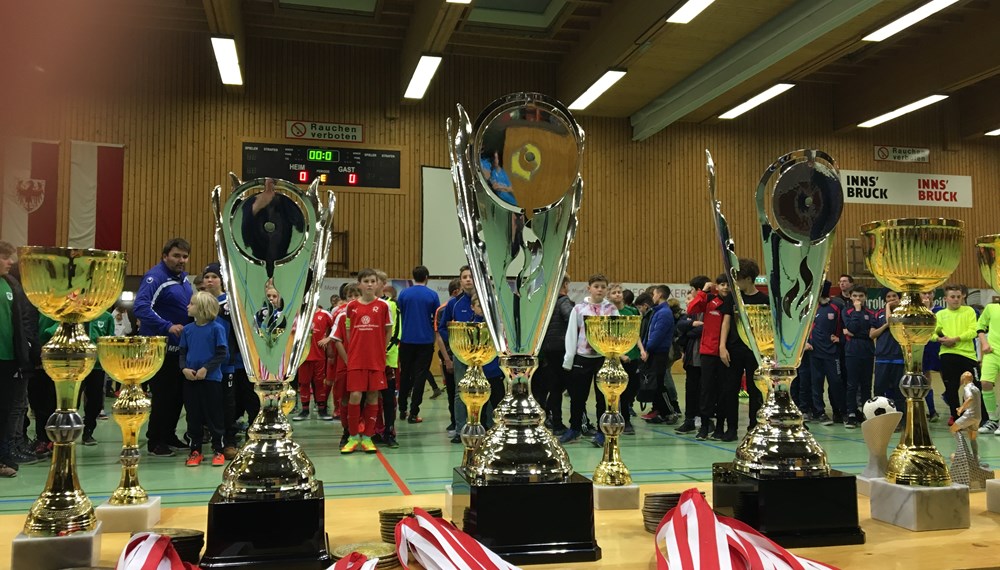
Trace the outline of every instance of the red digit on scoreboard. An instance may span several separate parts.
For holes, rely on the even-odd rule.
[[[348,176],[348,184],[352,185],[356,185],[358,181],[357,178],[357,174],[355,173],[350,173]]]
[[[308,172],[304,170],[303,171],[299,171],[299,175],[298,176],[299,182],[303,182],[304,183],[308,181]]]

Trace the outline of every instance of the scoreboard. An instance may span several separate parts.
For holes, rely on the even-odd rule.
[[[279,178],[307,185],[318,177],[322,186],[400,189],[401,152],[397,150],[371,149],[352,147],[330,147],[311,145],[299,145],[276,143],[244,142],[242,149],[242,174],[244,180],[265,177]]]

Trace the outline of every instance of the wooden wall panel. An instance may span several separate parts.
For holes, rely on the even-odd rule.
[[[12,134],[62,141],[58,227],[64,241],[68,231],[69,140],[82,140],[126,144],[124,246],[131,256],[129,274],[141,273],[158,260],[163,241],[174,235],[188,236],[194,247],[191,268],[196,270],[215,258],[209,192],[215,184],[227,184],[227,172],[240,169],[240,143],[243,138],[282,139],[286,118],[363,124],[366,144],[401,146],[408,158],[403,195],[340,192],[335,218],[336,230],[349,232],[351,271],[373,264],[401,278],[420,260],[420,166],[448,166],[444,122],[461,102],[472,116],[499,95],[518,90],[554,91],[554,65],[447,57],[423,102],[400,104],[399,55],[390,51],[258,39],[248,42],[245,63],[246,85],[242,92],[229,92],[220,84],[207,37],[193,33],[144,31],[139,35],[102,36],[102,42],[78,45],[71,74],[28,81],[32,92],[10,106]],[[699,272],[714,275],[721,269],[714,240],[705,182],[704,149],[710,149],[715,157],[725,209],[741,254],[761,256],[752,194],[764,169],[780,154],[803,147],[821,148],[835,157],[842,168],[972,175],[975,193],[973,209],[846,205],[830,270],[836,274],[845,269],[844,238],[856,235],[858,224],[871,219],[906,216],[956,217],[968,221],[968,245],[956,278],[979,285],[972,248],[974,235],[1000,232],[994,209],[1000,177],[1000,140],[976,140],[943,149],[943,108],[933,108],[875,129],[836,134],[831,131],[833,102],[828,88],[804,85],[737,120],[708,125],[676,124],[644,142],[632,142],[628,120],[577,116],[587,135],[583,172],[586,187],[579,232],[571,254],[570,273],[577,280],[599,270],[615,280],[680,282]],[[873,144],[931,147],[931,164],[877,163],[871,158]]]

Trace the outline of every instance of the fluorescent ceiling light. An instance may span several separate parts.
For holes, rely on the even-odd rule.
[[[862,41],[870,41],[874,42],[881,41],[907,28],[941,10],[957,2],[959,0],[933,0],[914,10],[870,34],[864,37]]]
[[[606,91],[628,73],[623,70],[610,70],[606,72],[568,107],[571,110],[581,110],[585,109]]]
[[[460,4],[471,4],[471,0],[446,0],[447,3]]]
[[[669,17],[665,20],[671,23],[686,24],[693,20],[697,16],[715,0],[689,0]]]
[[[213,37],[211,39],[214,52],[223,84],[230,85],[242,85],[243,81],[240,69],[235,40],[233,38]]]
[[[750,110],[792,88],[795,84],[785,83],[779,83],[719,116],[720,119],[732,119]]]
[[[990,131],[985,133],[985,136],[1000,136],[1000,129],[995,129],[997,130]]]
[[[442,59],[440,56],[436,56],[422,55],[414,71],[404,95],[404,98],[411,99],[422,99]]]
[[[947,95],[933,95],[902,107],[859,124],[858,127],[867,128],[873,127],[935,103],[947,98]]]

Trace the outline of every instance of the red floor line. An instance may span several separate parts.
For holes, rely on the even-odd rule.
[[[381,463],[397,486],[404,495],[411,495],[413,494],[379,449],[376,454]]]

